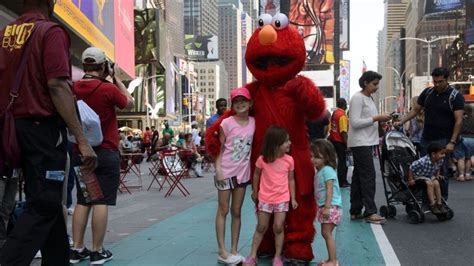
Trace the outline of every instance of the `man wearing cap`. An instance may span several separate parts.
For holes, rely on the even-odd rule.
[[[94,148],[97,154],[99,163],[95,173],[99,182],[104,198],[96,201],[87,202],[79,188],[77,192],[77,204],[74,211],[72,225],[74,246],[71,252],[69,262],[73,264],[90,257],[91,264],[101,264],[112,259],[112,253],[102,247],[107,227],[108,206],[115,206],[120,173],[120,156],[118,148],[119,142],[116,109],[132,108],[135,101],[122,82],[119,77],[115,76],[115,69],[107,60],[105,54],[100,48],[90,47],[85,50],[82,55],[82,61],[85,74],[83,78],[75,83],[73,89],[78,99],[83,101],[99,115],[103,137],[102,144]],[[84,245],[84,234],[91,208],[92,210],[92,248],[90,252]],[[106,80],[109,75],[113,83]]]
[[[3,114],[10,102],[14,100],[11,110],[14,118],[15,133],[21,153],[20,167],[24,176],[27,207],[16,223],[3,248],[0,257],[0,265],[29,265],[38,250],[42,249],[42,265],[68,265],[69,246],[65,222],[63,215],[62,195],[67,157],[66,124],[78,142],[78,149],[82,158],[82,166],[85,171],[93,171],[97,162],[96,156],[84,135],[77,114],[69,84],[71,73],[69,49],[70,41],[67,32],[59,25],[49,20],[53,12],[55,0],[24,0],[24,12],[20,17],[0,31],[0,85],[0,114]],[[10,91],[16,82],[20,82],[18,95],[10,98]],[[27,64],[20,63],[23,54],[27,54]],[[16,74],[25,66],[23,75],[17,78]],[[2,147],[0,157],[4,157],[5,151]]]

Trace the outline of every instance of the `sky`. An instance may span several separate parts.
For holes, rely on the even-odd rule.
[[[364,59],[367,66],[367,70],[372,70],[377,71],[377,53],[378,31],[383,29],[384,23],[384,5],[383,0],[350,0],[350,50],[343,53],[343,59],[350,60],[351,66],[350,72],[351,72],[350,80],[351,96],[359,90],[358,81],[362,73],[362,63]]]

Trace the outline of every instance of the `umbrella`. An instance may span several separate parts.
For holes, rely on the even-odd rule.
[[[132,129],[132,128],[125,126],[121,127],[117,130],[122,131],[131,131]]]

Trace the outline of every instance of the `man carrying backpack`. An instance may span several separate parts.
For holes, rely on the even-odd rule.
[[[98,166],[95,171],[96,176],[104,197],[99,200],[87,201],[78,185],[77,192],[77,204],[74,210],[72,228],[74,246],[70,254],[69,262],[74,264],[90,257],[91,264],[101,264],[112,259],[112,253],[103,248],[103,242],[107,228],[108,206],[116,205],[117,190],[119,185],[120,167],[120,156],[118,148],[119,143],[118,128],[115,107],[121,109],[134,107],[134,99],[116,74],[113,66],[107,59],[104,52],[100,49],[95,47],[89,47],[82,53],[82,61],[85,74],[83,78],[75,83],[73,89],[78,100],[82,100],[99,116],[103,138],[102,143],[94,148],[98,158]],[[84,245],[84,235],[90,210],[92,209],[92,248],[90,252]],[[109,75],[112,79],[113,83],[106,80]]]
[[[66,125],[78,141],[78,149],[82,157],[83,169],[91,172],[95,167],[97,162],[96,155],[84,135],[78,119],[69,83],[71,77],[70,56],[69,52],[70,40],[67,31],[59,25],[50,21],[56,0],[23,0],[24,14],[0,31],[0,137],[0,172],[0,176],[17,176],[18,171],[6,173],[5,168],[21,168],[25,183],[26,209],[17,221],[1,252],[0,265],[29,265],[38,250],[42,249],[42,265],[67,265],[69,247],[62,205],[62,195],[67,157],[67,148]],[[9,132],[4,129],[14,129]]]
[[[427,148],[430,143],[437,142],[446,146],[447,153],[452,153],[456,145],[460,140],[460,134],[464,110],[464,96],[448,83],[449,71],[445,68],[440,67],[433,70],[431,74],[432,76],[434,87],[425,89],[418,98],[417,103],[399,122],[395,123],[396,126],[402,125],[418,114],[423,108],[425,113],[424,129],[420,145],[421,149],[421,156],[427,155]],[[444,179],[441,183],[442,187],[442,195],[447,201],[448,195],[448,157],[443,161],[442,172]]]

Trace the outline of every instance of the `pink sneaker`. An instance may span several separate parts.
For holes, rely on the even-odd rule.
[[[283,266],[283,262],[281,258],[282,257],[274,257],[273,262],[273,264],[271,265],[276,266]]]
[[[254,257],[248,256],[248,258],[247,256],[243,262],[243,266],[255,266],[256,264],[256,259]]]

